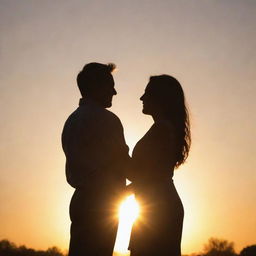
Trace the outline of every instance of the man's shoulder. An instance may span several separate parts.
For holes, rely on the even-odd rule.
[[[104,108],[104,113],[108,119],[113,121],[116,122],[120,122],[120,120],[118,116],[109,110],[105,109]]]
[[[104,109],[103,112],[103,116],[102,120],[106,126],[108,126],[112,128],[123,129],[122,123],[121,122],[118,116],[112,112],[106,109]]]
[[[120,120],[117,115],[110,111],[106,109],[102,108],[93,109],[85,108],[78,107],[74,112],[70,114],[66,121],[64,126],[77,126],[82,125],[83,127],[87,126],[93,126],[99,128],[99,126],[106,127],[118,128],[122,127],[121,121]]]
[[[78,117],[82,115],[79,113],[79,112],[78,108],[72,112],[67,118],[65,122],[65,126],[66,125],[73,122],[75,120],[80,118]]]

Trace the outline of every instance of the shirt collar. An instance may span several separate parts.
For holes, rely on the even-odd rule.
[[[85,98],[80,98],[79,102],[79,106],[85,106],[85,105],[94,107],[98,107],[102,108],[97,102],[91,99]]]

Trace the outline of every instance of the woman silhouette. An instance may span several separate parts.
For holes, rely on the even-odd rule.
[[[132,182],[131,186],[141,206],[141,213],[139,218],[134,224],[132,230],[129,248],[131,252],[131,256],[180,256],[181,252],[180,247],[184,212],[182,203],[173,183],[172,178],[174,169],[179,167],[186,159],[188,155],[191,141],[190,132],[189,118],[185,103],[183,90],[179,82],[174,78],[168,75],[162,75],[151,77],[143,95],[140,99],[143,103],[143,113],[153,116],[154,123],[150,129],[136,145],[133,151],[132,158],[132,166],[130,176]]]

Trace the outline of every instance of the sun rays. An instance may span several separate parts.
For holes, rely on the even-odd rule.
[[[136,200],[134,195],[129,195],[131,196],[126,197],[119,207],[119,224],[116,241],[115,247],[115,251],[118,252],[123,253],[127,253],[128,251],[128,247],[130,236],[132,225],[134,222],[138,217],[140,212],[140,208],[138,203]]]

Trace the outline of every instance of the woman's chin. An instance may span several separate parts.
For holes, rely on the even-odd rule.
[[[142,113],[147,115],[150,114],[147,110],[148,109],[143,108],[142,111]]]

